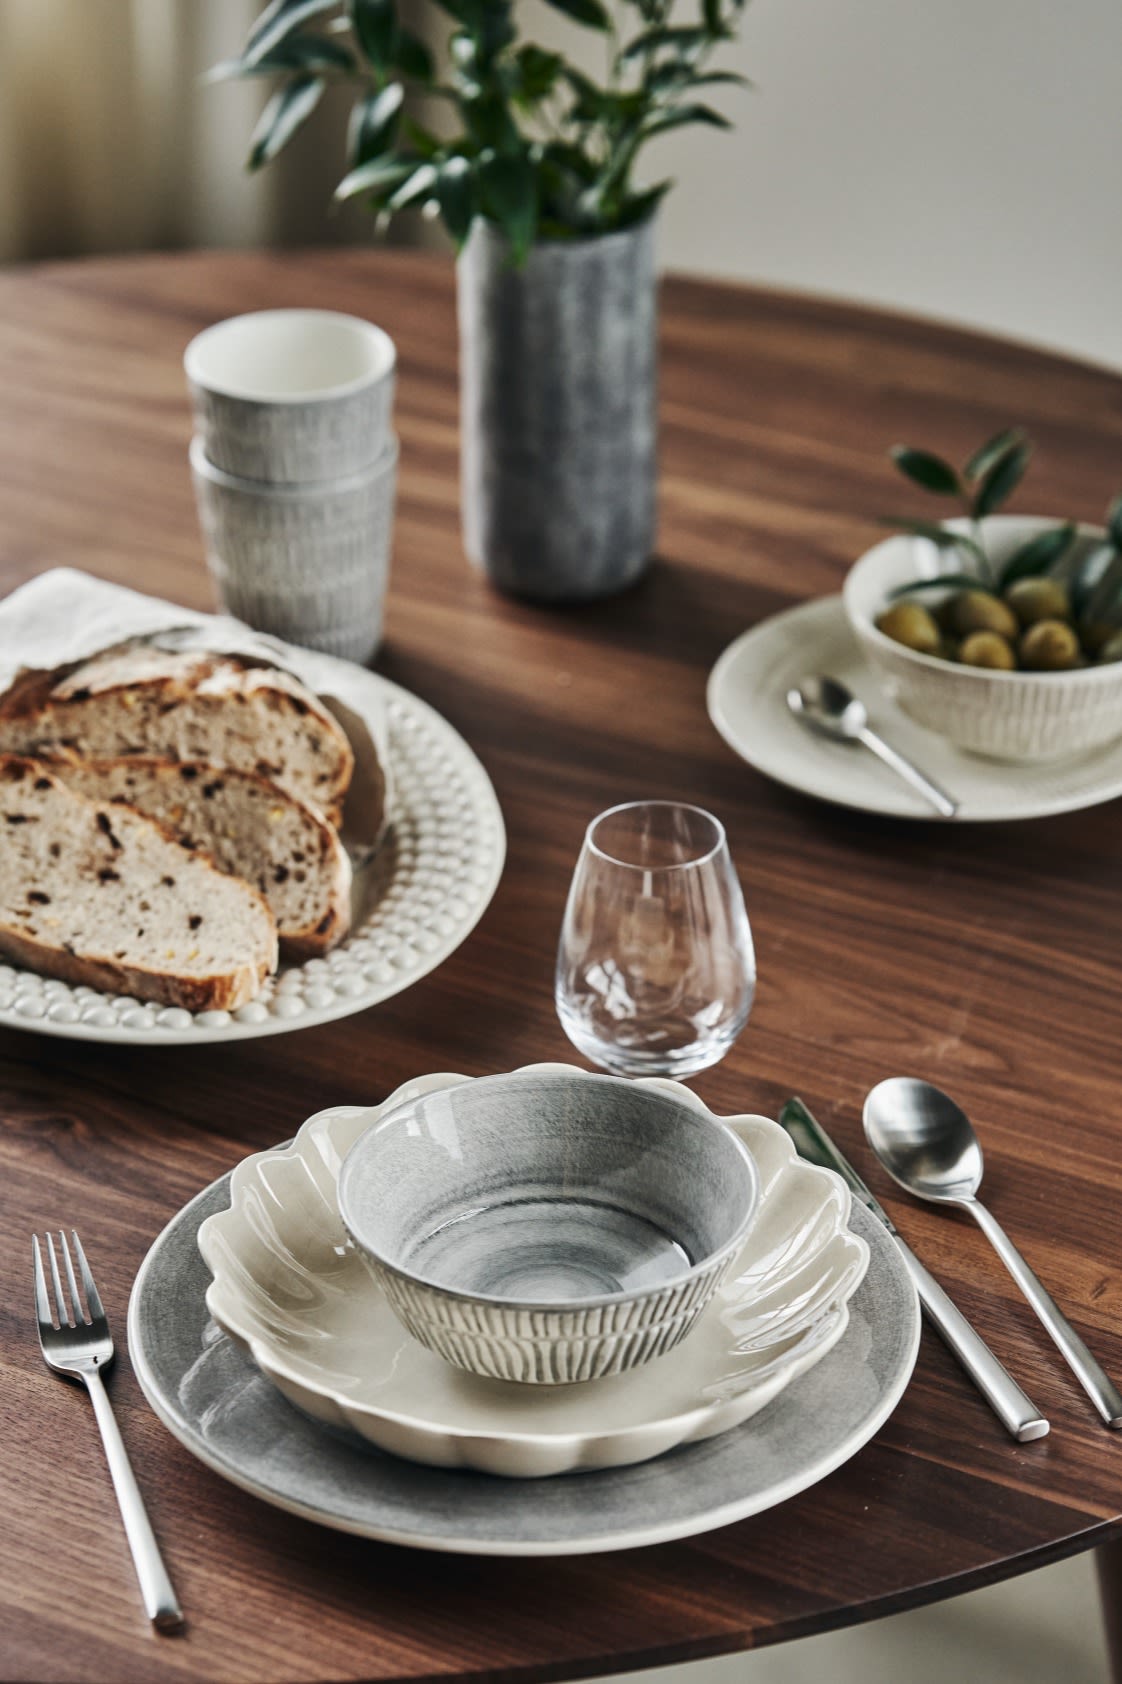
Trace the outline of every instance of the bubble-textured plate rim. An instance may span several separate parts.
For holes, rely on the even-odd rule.
[[[214,1276],[206,1295],[207,1309],[289,1401],[329,1427],[352,1432],[385,1450],[434,1466],[465,1468],[520,1479],[628,1465],[739,1426],[825,1357],[849,1324],[847,1305],[868,1268],[868,1247],[849,1229],[851,1195],[838,1176],[798,1159],[788,1135],[771,1119],[749,1114],[720,1118],[749,1149],[761,1180],[758,1211],[738,1253],[738,1264],[689,1337],[664,1357],[632,1372],[528,1397],[524,1386],[459,1373],[417,1345],[397,1322],[378,1283],[347,1236],[337,1209],[336,1186],[342,1161],[357,1138],[398,1105],[477,1079],[442,1073],[414,1078],[374,1108],[334,1107],[309,1117],[292,1143],[248,1156],[232,1172],[230,1208],[207,1219],[199,1233],[199,1247]],[[689,1089],[659,1077],[636,1083],[713,1115]],[[593,1079],[581,1068],[550,1062],[516,1072]],[[366,1367],[346,1372],[358,1351]]]
[[[505,861],[506,839],[501,810],[488,774],[463,738],[432,706],[384,677],[322,655],[319,660],[345,667],[352,688],[358,680],[371,686],[371,706],[385,710],[395,796],[390,825],[375,857],[356,871],[359,898],[377,896],[343,941],[326,956],[282,967],[254,1000],[233,1014],[164,1008],[42,976],[25,968],[0,965],[0,1025],[42,1034],[114,1044],[183,1046],[257,1038],[325,1024],[381,1003],[429,974],[457,949],[479,921],[496,891]]]

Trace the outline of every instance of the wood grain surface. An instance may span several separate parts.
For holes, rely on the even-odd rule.
[[[1016,420],[1037,438],[1038,460],[1014,507],[1096,520],[1122,483],[1122,380],[1083,366],[936,326],[807,300],[672,279],[663,288],[661,549],[648,578],[626,597],[589,608],[545,611],[498,598],[465,563],[459,541],[454,307],[450,265],[416,255],[329,252],[310,256],[189,254],[30,269],[0,277],[0,587],[62,562],[201,608],[212,605],[189,484],[180,353],[191,334],[212,319],[257,307],[314,304],[372,316],[399,345],[400,496],[383,671],[442,710],[478,752],[494,780],[509,825],[509,865],[489,913],[461,950],[428,979],[377,1009],[330,1026],[230,1047],[135,1050],[0,1033],[0,1672],[5,1680],[561,1679],[752,1647],[865,1619],[993,1580],[1116,1536],[1122,1528],[1122,1437],[1107,1434],[975,1227],[907,1200],[871,1165],[858,1126],[863,1093],[887,1073],[919,1073],[952,1091],[983,1131],[990,1204],[1108,1368],[1122,1376],[1122,1108],[1118,968],[1122,916],[1122,803],[1022,826],[917,826],[828,808],[768,783],[725,749],[704,713],[705,675],[725,644],[760,617],[839,586],[847,565],[879,535],[874,516],[909,504],[884,455],[900,439],[962,456],[983,437]],[[136,1268],[164,1222],[199,1188],[327,1103],[376,1101],[404,1079],[432,1068],[484,1073],[570,1053],[551,1004],[552,963],[564,898],[584,825],[603,806],[640,796],[685,797],[725,820],[756,935],[761,983],[749,1028],[726,1061],[695,1084],[717,1111],[770,1111],[797,1090],[860,1165],[917,1250],[1054,1423],[1050,1438],[1014,1446],[935,1338],[925,1335],[913,1385],[875,1441],[812,1491],[763,1516],[690,1541],[600,1558],[503,1562],[421,1554],[340,1536],[259,1504],[193,1461],[152,1417],[124,1360],[110,1390],[191,1624],[182,1640],[158,1640],[146,1628],[87,1402],[42,1367],[31,1318],[30,1233],[51,1223],[80,1225],[118,1335]]]

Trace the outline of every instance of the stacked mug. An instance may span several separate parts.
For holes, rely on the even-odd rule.
[[[187,347],[184,362],[196,425],[190,461],[209,565],[224,609],[257,629],[305,646],[365,664],[379,648],[391,543],[398,448],[391,426],[396,349],[383,330],[359,318],[328,311],[291,309],[256,312],[222,321],[198,334]]]

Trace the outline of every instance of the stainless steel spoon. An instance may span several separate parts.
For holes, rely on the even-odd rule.
[[[953,818],[959,810],[959,804],[904,756],[886,742],[869,727],[867,711],[863,703],[841,682],[827,675],[809,675],[787,691],[786,700],[790,711],[810,728],[833,740],[861,744],[871,751],[930,802],[943,817]]]
[[[881,1163],[897,1183],[921,1199],[954,1205],[969,1211],[989,1239],[1108,1427],[1122,1428],[1122,1396],[995,1219],[975,1196],[982,1181],[983,1161],[980,1145],[968,1117],[946,1094],[927,1082],[900,1077],[881,1082],[867,1096],[863,1112],[866,1137]]]

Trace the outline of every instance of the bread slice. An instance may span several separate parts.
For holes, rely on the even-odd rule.
[[[142,755],[185,761],[201,760],[259,773],[336,819],[352,775],[353,754],[344,731],[322,702],[291,674],[242,659],[199,652],[169,652],[147,644],[129,644],[70,667],[22,674],[0,698],[0,753],[37,754],[67,751],[87,759]]]
[[[243,878],[258,889],[273,912],[286,956],[305,959],[328,951],[347,931],[350,919],[351,864],[335,830],[318,811],[260,775],[198,761],[176,762],[140,756],[120,759],[52,762],[52,767],[69,787],[95,800],[127,804],[163,824],[188,846],[205,851],[223,870]]]
[[[124,806],[94,801],[68,788],[45,764],[10,756],[0,759],[0,954],[16,963],[65,980],[194,1011],[237,1008],[252,999],[277,961],[276,925],[266,903],[252,886],[219,870],[203,853],[193,852],[152,821]]]

